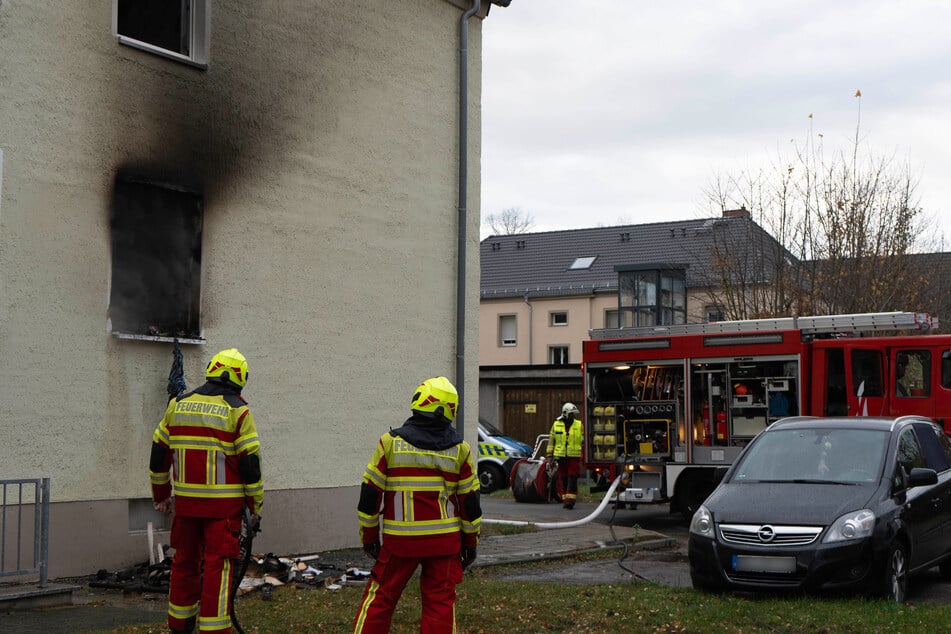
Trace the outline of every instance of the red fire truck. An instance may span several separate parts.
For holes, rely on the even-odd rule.
[[[689,518],[715,486],[719,468],[731,464],[745,445],[771,422],[788,415],[850,416],[920,414],[932,417],[951,434],[951,335],[932,334],[938,320],[921,313],[893,312],[592,330],[583,345],[585,463],[608,483],[621,474],[615,505],[670,502],[671,510]]]

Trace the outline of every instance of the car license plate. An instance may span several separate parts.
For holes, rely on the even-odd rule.
[[[794,573],[796,569],[796,559],[791,557],[763,556],[733,555],[733,569],[738,572]]]

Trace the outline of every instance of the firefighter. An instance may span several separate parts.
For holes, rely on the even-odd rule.
[[[170,400],[164,416],[153,434],[150,468],[153,504],[158,511],[174,514],[170,542],[175,551],[171,572],[168,609],[168,624],[173,634],[193,632],[196,621],[201,632],[231,632],[230,601],[234,560],[238,555],[238,537],[246,504],[250,509],[254,522],[259,522],[263,498],[263,485],[259,455],[260,444],[253,416],[241,393],[248,379],[248,365],[244,356],[234,347],[214,354],[206,369],[206,382],[195,390]]]
[[[458,392],[446,377],[426,379],[415,391],[411,400],[412,415],[401,426],[382,435],[364,473],[357,511],[363,550],[375,560],[354,625],[354,633],[389,633],[394,609],[409,579],[421,567],[420,585],[422,608],[420,631],[429,634],[455,633],[456,585],[462,581],[463,570],[475,560],[482,513],[475,459],[468,443],[451,427],[458,405]]]
[[[577,416],[581,413],[573,403],[567,402],[563,406],[561,416],[555,419],[550,430],[550,437],[547,449],[548,459],[557,462],[557,477],[561,480],[563,507],[567,509],[573,509],[577,496],[577,485],[580,474],[580,467],[583,436],[582,422]]]

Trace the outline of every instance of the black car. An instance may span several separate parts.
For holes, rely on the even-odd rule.
[[[905,598],[909,576],[939,565],[942,578],[951,580],[951,440],[929,419],[917,415],[894,418],[836,418],[794,417],[775,422],[753,439],[691,520],[688,553],[693,587],[707,591],[742,590],[860,591],[902,602]]]

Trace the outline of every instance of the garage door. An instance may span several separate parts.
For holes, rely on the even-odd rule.
[[[510,388],[502,388],[502,428],[505,434],[532,445],[539,434],[547,434],[553,421],[561,414],[561,408],[565,401],[574,403],[583,411],[581,389],[564,387],[540,388]]]

